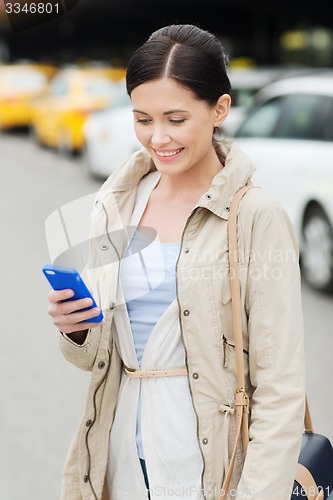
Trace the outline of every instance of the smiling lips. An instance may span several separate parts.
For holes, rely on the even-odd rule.
[[[179,148],[175,150],[155,150],[154,148],[154,151],[157,157],[159,157],[161,160],[166,161],[173,158],[183,151],[184,148]]]

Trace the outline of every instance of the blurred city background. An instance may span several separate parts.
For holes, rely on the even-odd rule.
[[[229,74],[233,89],[231,112],[224,125],[224,134],[236,140],[257,165],[254,181],[279,198],[290,215],[300,246],[308,396],[315,430],[333,439],[333,407],[328,396],[333,373],[331,358],[333,350],[333,23],[330,3],[321,0],[308,7],[298,0],[274,2],[235,0],[72,0],[32,2],[0,0],[0,182],[2,317],[0,363],[0,393],[2,408],[0,419],[0,500],[58,500],[60,491],[61,473],[72,435],[83,411],[89,375],[68,364],[58,350],[54,329],[47,313],[47,295],[49,287],[40,269],[50,260],[45,223],[52,212],[85,196],[95,193],[106,178],[140,147],[134,134],[130,102],[125,90],[124,77],[129,56],[154,30],[171,23],[191,23],[213,32],[220,38],[230,57]]]

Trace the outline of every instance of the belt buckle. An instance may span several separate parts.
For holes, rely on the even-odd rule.
[[[131,374],[136,372],[137,370],[134,368],[129,368],[125,366],[124,368],[125,372]]]

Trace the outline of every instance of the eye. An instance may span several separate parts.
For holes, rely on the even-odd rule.
[[[171,124],[172,123],[178,125],[176,124],[181,124],[185,122],[187,120],[183,119],[171,119],[169,120]]]
[[[134,121],[136,121],[136,123],[147,124],[151,122],[151,119],[147,118],[138,118]]]

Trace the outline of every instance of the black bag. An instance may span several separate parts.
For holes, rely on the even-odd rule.
[[[333,499],[333,449],[331,443],[325,436],[315,433],[310,429],[303,434],[302,440],[301,451],[299,457],[296,476],[294,483],[293,491],[291,496],[291,500],[299,500],[302,498],[310,500],[327,500],[329,496]]]
[[[228,223],[229,255],[231,282],[231,289],[236,357],[237,378],[239,390],[235,393],[236,423],[236,437],[232,456],[224,482],[219,500],[225,500],[235,459],[238,440],[242,434],[243,447],[245,456],[249,439],[247,425],[247,415],[248,399],[243,389],[245,385],[244,379],[242,325],[240,305],[240,293],[238,273],[237,216],[239,203],[243,195],[254,186],[246,186],[238,191],[231,204]],[[308,403],[306,398],[304,421],[304,430],[300,454],[298,460],[297,468],[291,500],[333,500],[333,449],[329,440],[324,436],[314,433]]]

